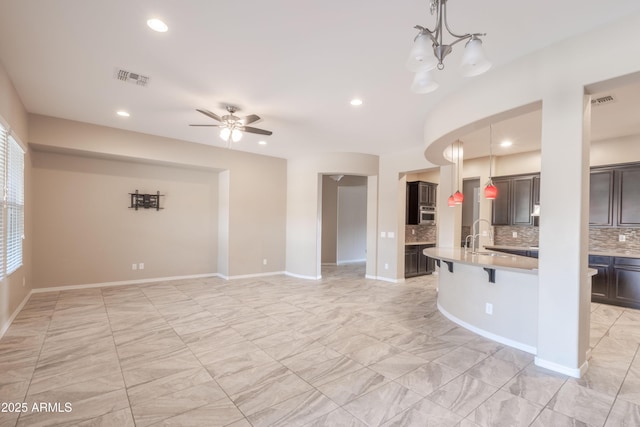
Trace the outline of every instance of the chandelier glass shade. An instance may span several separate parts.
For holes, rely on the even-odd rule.
[[[435,91],[440,85],[435,81],[432,70],[424,70],[416,73],[411,88],[413,92],[421,94],[429,93]]]
[[[433,30],[417,25],[414,28],[420,31],[415,38],[406,65],[410,71],[417,73],[411,88],[414,93],[427,93],[437,89],[437,84],[431,76],[429,90],[424,89],[427,85],[416,83],[425,80],[426,72],[436,68],[440,70],[444,69],[444,58],[453,51],[453,46],[466,40],[465,48],[461,64],[461,71],[463,75],[468,77],[480,75],[490,69],[491,64],[485,57],[480,37],[487,35],[483,33],[469,33],[462,35],[458,35],[452,32],[448,25],[446,7],[447,0],[430,0],[430,10],[432,15],[436,14],[436,22]],[[444,42],[444,31],[454,39],[450,42]]]
[[[220,137],[224,140],[228,142],[231,138],[231,141],[236,142],[240,141],[243,135],[241,131],[237,129],[232,129],[228,127],[223,127],[220,132]]]

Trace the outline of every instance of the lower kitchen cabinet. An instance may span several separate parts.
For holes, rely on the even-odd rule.
[[[640,309],[640,259],[623,257],[589,256],[589,267],[597,270],[597,274],[592,279],[592,301],[596,302]]]
[[[433,244],[427,244],[425,245],[405,245],[405,278],[431,274],[435,271],[435,259],[428,257],[423,254],[423,249],[436,246]]]

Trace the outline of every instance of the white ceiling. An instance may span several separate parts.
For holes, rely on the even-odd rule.
[[[274,131],[266,146],[258,146],[259,136],[246,134],[233,148],[288,158],[317,152],[340,151],[380,154],[424,146],[422,135],[425,115],[446,95],[474,81],[459,76],[460,46],[445,61],[446,69],[437,75],[442,87],[433,94],[417,95],[408,91],[413,76],[403,67],[414,35],[413,25],[433,26],[427,0],[388,1],[384,0],[317,1],[303,0],[242,1],[220,0],[121,0],[99,1],[75,0],[0,0],[0,58],[29,112],[114,127],[224,147],[214,128],[192,128],[188,123],[210,123],[196,108],[222,113],[220,104],[238,104],[244,114],[259,114],[263,119],[254,126]],[[486,32],[485,49],[495,68],[542,47],[640,11],[638,0],[565,0],[561,1],[453,0],[449,4],[450,25],[455,32]],[[151,77],[149,87],[143,88],[113,79],[116,66]],[[154,16],[167,22],[170,31],[163,34],[152,32],[144,23]],[[365,104],[357,108],[348,105],[353,96],[362,98]],[[119,108],[132,113],[127,119],[114,115]],[[527,135],[516,143],[527,144],[537,136]],[[531,126],[534,116],[522,119]]]

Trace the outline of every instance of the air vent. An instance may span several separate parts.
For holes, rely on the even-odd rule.
[[[133,83],[140,86],[146,87],[149,83],[150,77],[122,69],[117,68],[115,69],[114,78],[116,79],[125,82]]]
[[[605,104],[607,104],[615,102],[615,98],[611,95],[607,95],[601,97],[595,98],[591,100],[591,105],[593,106],[597,106]]]

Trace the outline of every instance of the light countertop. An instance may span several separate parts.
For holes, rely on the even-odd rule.
[[[538,274],[538,260],[534,258],[487,251],[481,251],[486,254],[474,254],[470,251],[466,251],[460,248],[427,248],[423,251],[426,256],[446,261],[471,265],[476,265],[480,267],[508,270],[523,273],[534,274]],[[493,253],[497,255],[489,255]]]

